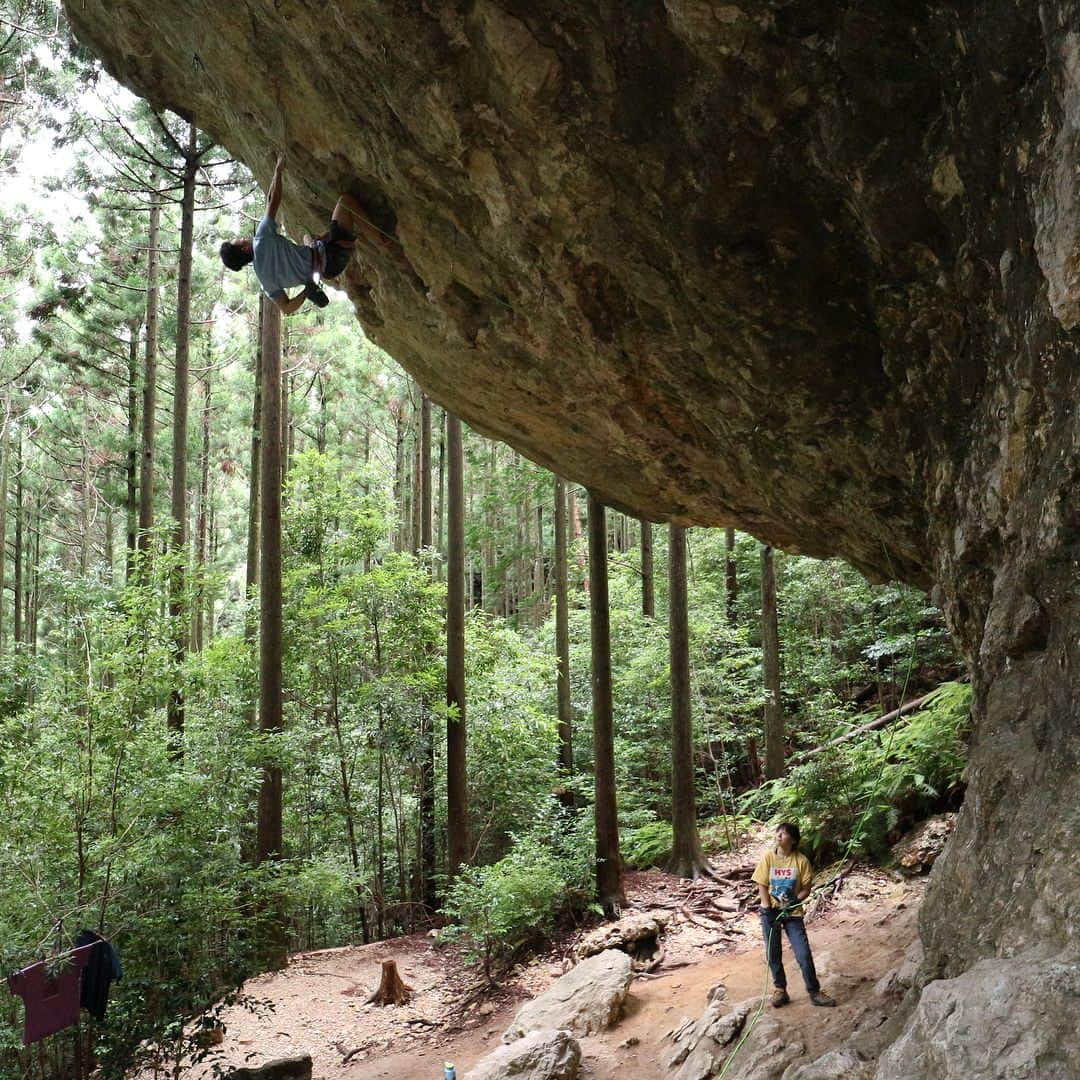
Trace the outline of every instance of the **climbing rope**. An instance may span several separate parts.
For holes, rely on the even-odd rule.
[[[765,972],[765,981],[759,1005],[750,1022],[745,1026],[741,1037],[717,1075],[717,1080],[722,1080],[759,1020],[765,1006],[771,972],[768,963],[773,938],[777,931],[780,919],[773,920],[766,943]],[[840,864],[842,868],[849,860],[851,851],[873,806],[884,775],[885,762],[883,762],[874,786],[868,797],[866,807],[861,818],[850,836]],[[917,649],[919,634],[915,633],[900,696],[901,708],[906,697]],[[807,905],[815,893],[820,893],[834,884],[845,871],[841,869],[827,882],[815,888],[801,901],[799,906]],[[892,726],[884,757],[887,762],[898,725]]]

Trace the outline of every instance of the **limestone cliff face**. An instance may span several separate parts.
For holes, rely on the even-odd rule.
[[[370,251],[350,269],[349,287],[360,321],[435,397],[471,424],[637,513],[704,524],[733,524],[790,549],[843,556],[872,575],[940,586],[940,598],[974,668],[978,716],[968,801],[925,913],[931,966],[954,974],[984,955],[1078,950],[1071,850],[1080,822],[1076,724],[1080,442],[1080,5],[1070,1],[925,4],[900,0],[757,0],[739,5],[706,0],[382,2],[68,0],[69,19],[113,73],[144,95],[194,117],[266,180],[276,151],[290,156],[286,206],[293,232],[319,225],[340,190],[357,194],[397,243],[392,256]]]

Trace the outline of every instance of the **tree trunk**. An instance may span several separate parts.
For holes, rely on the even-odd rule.
[[[725,565],[726,587],[726,614],[728,625],[732,627],[736,626],[737,616],[736,608],[738,589],[735,556],[735,546],[736,538],[735,529],[730,527],[725,530],[725,542],[726,554]]]
[[[261,507],[259,715],[259,730],[267,736],[283,731],[282,668],[282,648],[281,447],[281,313],[276,305],[263,296],[262,403],[261,426]],[[256,864],[277,861],[282,855],[282,773],[276,760],[264,760],[258,806]],[[275,906],[265,912],[266,920],[262,936],[264,960],[272,967],[284,965],[286,957],[286,932],[283,913]]]
[[[645,617],[655,618],[654,564],[653,553],[652,523],[644,518],[640,518],[641,538],[640,542],[641,552],[642,588],[642,612]]]
[[[429,909],[434,910],[437,902],[435,887],[436,857],[435,816],[435,752],[432,714],[429,700],[422,701],[422,726],[423,758],[421,768],[421,856],[423,883],[422,899]],[[418,461],[419,548],[427,550],[432,546],[431,427],[431,402],[421,391],[419,420]]]
[[[407,1004],[411,999],[412,988],[403,982],[397,970],[396,961],[392,959],[382,961],[381,977],[379,987],[366,999],[365,1004],[391,1005],[400,1006]]]
[[[555,542],[556,634],[558,725],[559,749],[558,759],[560,768],[568,779],[572,774],[573,768],[572,741],[572,715],[570,685],[568,608],[567,517],[566,483],[561,477],[555,476],[555,516],[554,520]]]
[[[426,395],[421,394],[420,447],[420,504],[421,510],[420,547],[429,549],[432,545],[432,428],[431,403]]]
[[[210,487],[209,483],[210,471],[209,467],[212,399],[211,393],[210,368],[209,362],[203,381],[203,406],[201,422],[199,509],[197,519],[196,557],[198,581],[198,597],[195,607],[194,642],[195,652],[204,649],[207,594],[206,585]]]
[[[23,595],[23,490],[22,430],[20,426],[16,432],[15,455],[15,474],[16,478],[15,505],[14,565],[13,572],[13,641],[17,644],[23,641],[22,625],[23,615],[22,601]]]
[[[11,403],[10,394],[6,394],[4,401],[4,411],[2,425],[0,429],[0,653],[3,652],[6,636],[4,613],[5,609],[7,512],[10,464],[9,441],[11,425]]]
[[[571,536],[575,542],[580,540],[582,536],[582,530],[578,508],[576,486],[571,486],[569,492],[569,511],[571,531]],[[587,565],[583,548],[578,546],[578,560],[582,575],[582,582],[584,589],[588,590],[589,586]]]
[[[672,741],[672,802],[673,848],[667,871],[681,877],[696,878],[709,869],[701,849],[697,829],[689,651],[686,530],[678,525],[669,524],[669,588],[668,592]]]
[[[26,640],[30,647],[31,655],[37,655],[38,637],[38,620],[40,595],[41,540],[43,516],[43,496],[40,491],[35,494],[31,519],[32,537],[28,535],[27,570],[30,580],[26,598],[27,610],[25,621]],[[29,684],[28,704],[33,705],[33,684],[32,680]]]
[[[394,548],[398,553],[406,549],[405,483],[405,427],[403,417],[404,406],[399,400],[392,408],[395,421],[395,463],[393,495],[396,517]]]
[[[80,475],[80,504],[79,569],[81,578],[85,580],[89,568],[91,544],[90,529],[92,514],[90,454],[88,388],[84,385],[82,391],[82,425]]]
[[[145,358],[142,401],[141,455],[139,489],[139,527],[138,546],[145,558],[149,557],[150,531],[153,527],[154,458],[158,332],[158,252],[160,221],[160,199],[156,192],[151,197],[151,202],[148,247]]]
[[[547,604],[545,576],[544,543],[543,502],[538,500],[536,508],[537,542],[534,565],[533,596],[534,621],[537,626],[542,625],[547,616]]]
[[[251,448],[249,482],[249,495],[245,595],[249,601],[248,616],[245,625],[245,638],[253,643],[257,629],[257,621],[253,602],[257,591],[259,578],[260,532],[259,528],[260,518],[261,432],[262,386],[263,318],[264,304],[260,303],[257,327],[257,339],[254,358],[254,387],[251,429]]]
[[[254,663],[258,652],[259,614],[256,602],[259,594],[260,562],[261,461],[262,454],[261,431],[264,313],[265,303],[260,300],[256,328],[256,337],[253,364],[254,374],[253,403],[251,425],[251,445],[245,591],[247,603],[244,628],[244,636],[249,655]],[[254,863],[257,857],[256,822],[249,822],[243,829],[241,837],[241,856],[246,863]],[[249,729],[254,730],[257,724],[258,689],[254,688],[245,705],[245,718]]]
[[[282,371],[280,400],[281,422],[281,484],[284,492],[286,487],[290,462],[291,415],[291,377],[287,370],[287,362],[289,354],[289,341],[287,329],[282,329]]]
[[[770,546],[764,545],[761,554],[762,623],[762,646],[765,698],[764,713],[765,761],[765,775],[767,779],[777,779],[785,774],[784,756],[784,723],[780,695],[780,663],[773,550]]]
[[[457,714],[447,719],[447,778],[448,878],[452,880],[462,866],[470,861],[467,799],[466,714],[464,633],[464,469],[461,422],[455,415],[447,415],[448,483],[447,633],[447,704]]]
[[[423,487],[422,474],[422,426],[421,409],[414,408],[413,416],[411,425],[413,439],[412,466],[410,532],[410,549],[414,555],[418,553],[422,545],[422,493]],[[423,401],[423,394],[416,385],[417,392]]]
[[[319,454],[325,454],[327,450],[328,412],[328,399],[326,389],[324,372],[321,370],[316,373],[315,383],[318,400],[318,417],[316,429],[316,449]]]
[[[440,410],[439,427],[438,489],[435,535],[435,544],[440,553],[445,555],[444,537],[445,527],[445,466],[446,444],[446,410]],[[443,571],[443,564],[440,560],[438,577],[441,581]]]
[[[606,511],[604,505],[590,491],[588,502],[588,518],[593,710],[595,798],[595,814],[598,900],[607,918],[617,918],[625,903],[622,882],[616,799],[610,645],[610,619],[608,595]]]
[[[489,449],[489,466],[485,485],[486,503],[484,511],[486,536],[483,545],[483,554],[482,605],[484,610],[492,613],[496,612],[497,595],[495,585],[495,570],[497,559],[496,553],[495,532],[496,524],[494,507],[496,495],[497,444],[492,440]]]
[[[139,323],[133,321],[130,325],[127,408],[126,498],[125,512],[126,536],[125,582],[133,581],[134,559],[137,543],[138,525],[138,472],[139,468],[138,425],[138,349]]]
[[[195,187],[198,165],[195,124],[190,123],[183,181],[181,229],[177,291],[173,425],[172,491],[171,507],[172,519],[171,549],[176,560],[171,579],[169,611],[175,623],[173,652],[176,669],[176,681],[169,695],[167,718],[171,754],[182,757],[184,722],[184,696],[179,673],[186,654],[187,624],[184,611],[185,565],[187,550],[187,443],[191,286]]]

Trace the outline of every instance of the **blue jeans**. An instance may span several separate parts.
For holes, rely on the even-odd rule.
[[[781,955],[781,926],[786,935],[801,971],[808,994],[817,992],[820,988],[806,932],[803,917],[778,920],[776,909],[760,909],[760,915],[768,962],[774,986],[785,990],[787,982]]]

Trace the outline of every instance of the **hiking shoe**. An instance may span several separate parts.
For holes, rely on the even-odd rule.
[[[324,290],[313,282],[309,280],[304,286],[304,293],[307,299],[320,308],[324,308],[329,305],[329,299]]]
[[[823,1007],[835,1007],[837,1004],[836,1000],[824,992],[819,990],[810,994],[810,999],[813,1005]]]
[[[777,1008],[781,1007],[789,1003],[790,998],[785,988],[775,988],[771,997],[771,1002],[772,1007]]]

